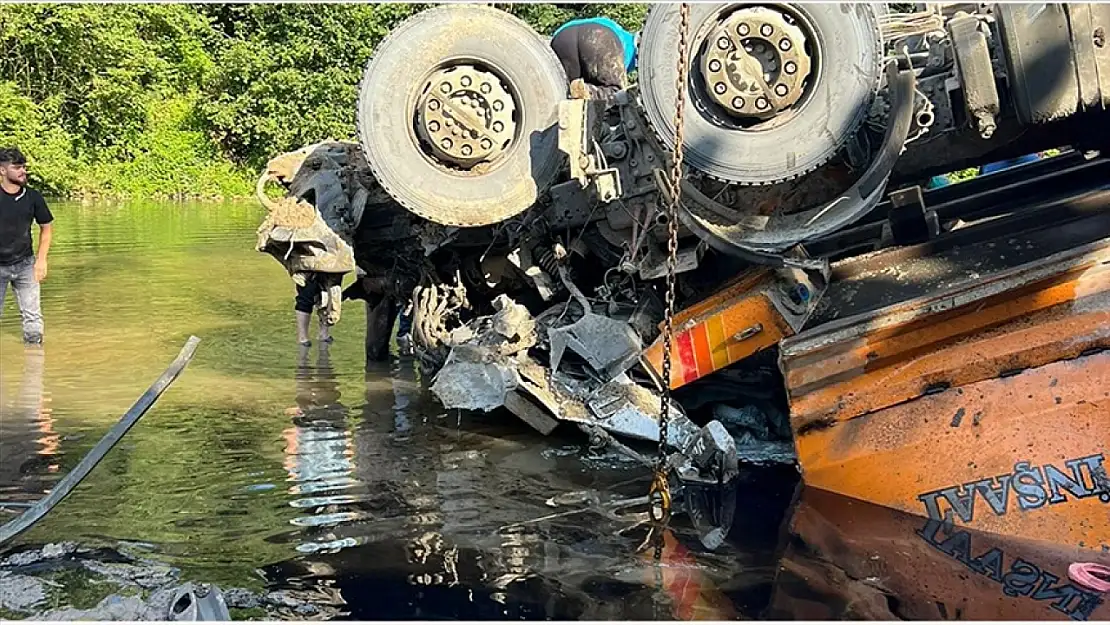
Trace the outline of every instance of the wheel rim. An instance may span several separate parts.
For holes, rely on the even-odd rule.
[[[777,7],[757,6],[739,9],[722,17],[700,43],[700,76],[693,81],[704,101],[741,129],[759,130],[758,124],[788,115],[802,105],[810,89],[817,64],[815,38],[807,23],[797,15]]]
[[[511,150],[517,132],[516,113],[518,106],[514,96],[498,75],[471,64],[458,64],[435,71],[425,82],[415,108],[416,126],[424,153],[440,165],[454,169],[471,170],[480,165],[494,163]]]
[[[804,94],[805,79],[810,75],[812,57],[806,50],[806,43],[811,39],[799,24],[781,11],[767,7],[751,7],[734,12],[719,24],[707,38],[708,44],[702,58],[701,67],[706,92],[712,100],[731,115],[738,118],[769,119],[797,104]]]

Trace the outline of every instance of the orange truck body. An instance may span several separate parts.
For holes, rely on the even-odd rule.
[[[677,317],[672,387],[679,387],[777,342],[788,399],[795,449],[806,490],[823,502],[832,495],[867,512],[867,518],[854,523],[844,504],[821,503],[832,511],[801,511],[796,524],[821,516],[841,542],[875,522],[874,553],[885,553],[880,536],[897,535],[922,554],[920,563],[907,562],[907,585],[939,559],[968,575],[1006,607],[1001,611],[959,603],[964,618],[1027,617],[1034,606],[1047,606],[1044,616],[1069,616],[1042,600],[1053,592],[1031,588],[999,594],[993,561],[985,570],[980,556],[995,548],[1039,553],[1041,578],[1066,580],[1066,561],[1110,562],[1110,215],[1104,211],[1064,224],[1042,224],[1018,234],[1003,233],[980,243],[966,236],[962,250],[933,244],[890,250],[833,265],[825,304],[839,312],[813,315],[810,326],[800,331],[769,303],[774,281],[764,270],[748,276]],[[649,367],[658,372],[661,352],[658,342],[644,353]],[[925,521],[943,524],[935,540],[921,538]],[[755,325],[763,329],[743,342],[735,334]],[[953,528],[991,547],[971,547]],[[927,590],[938,596],[957,589],[938,584]],[[925,610],[921,618],[952,618],[954,607],[946,615]],[[1093,613],[1074,603],[1067,610]],[[908,520],[892,521],[894,512]]]

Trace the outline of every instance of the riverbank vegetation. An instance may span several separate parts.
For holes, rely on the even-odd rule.
[[[357,82],[376,44],[399,22],[430,4],[259,4],[161,4],[85,5],[7,5],[0,16],[0,145],[17,145],[27,154],[33,185],[58,196],[237,197],[250,195],[257,173],[271,156],[328,138],[353,138]],[[565,20],[580,16],[607,15],[635,31],[646,13],[645,4],[500,4],[547,35]]]

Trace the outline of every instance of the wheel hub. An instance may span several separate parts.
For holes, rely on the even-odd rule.
[[[446,164],[469,168],[482,162],[494,160],[506,152],[512,143],[516,130],[515,114],[516,102],[497,76],[469,65],[459,65],[437,71],[426,82],[422,90],[423,96],[417,106],[418,126],[422,140],[426,141],[435,157]]]
[[[735,12],[711,33],[701,65],[708,97],[734,116],[767,120],[796,104],[803,95],[805,80],[811,72],[812,60],[805,50],[806,33],[781,11],[766,7],[753,7]]]

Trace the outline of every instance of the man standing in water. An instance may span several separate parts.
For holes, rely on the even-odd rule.
[[[17,148],[0,148],[0,311],[1,315],[8,285],[11,284],[22,319],[23,340],[27,344],[42,344],[44,327],[40,304],[40,284],[47,277],[47,256],[51,244],[53,217],[42,195],[27,186],[26,158]],[[31,230],[32,221],[39,224],[40,238],[38,254],[34,254]]]

